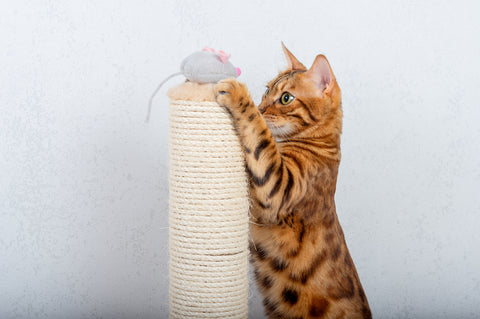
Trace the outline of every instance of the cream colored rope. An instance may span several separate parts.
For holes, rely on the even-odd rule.
[[[170,136],[169,141],[170,163],[170,174],[169,178],[170,192],[169,238],[170,258],[169,270],[170,280],[170,318],[248,318],[248,261],[248,204],[247,181],[244,166],[244,155],[230,118],[226,111],[215,102],[204,101],[198,102],[170,98]]]

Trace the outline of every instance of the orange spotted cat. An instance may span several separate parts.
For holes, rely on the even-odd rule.
[[[269,83],[262,101],[257,108],[251,98],[246,86],[233,79],[222,80],[215,88],[217,101],[231,113],[246,154],[246,168],[250,178],[251,216],[250,231],[251,241],[251,260],[254,266],[256,281],[263,296],[265,311],[269,318],[372,318],[369,305],[345,241],[343,232],[337,217],[334,199],[340,156],[340,138],[342,126],[341,92],[327,59],[322,55],[318,55],[310,69],[306,68],[283,46],[290,67]]]

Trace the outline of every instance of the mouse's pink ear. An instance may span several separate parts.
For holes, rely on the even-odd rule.
[[[206,47],[203,48],[202,51],[213,52],[214,52],[216,51],[212,48],[206,46]]]
[[[225,64],[227,62],[231,55],[221,50],[218,53],[218,55],[222,63]]]

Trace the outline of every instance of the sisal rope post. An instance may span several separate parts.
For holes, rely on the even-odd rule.
[[[244,167],[244,154],[228,113],[214,101],[213,84],[202,84],[188,82],[169,90],[168,95],[170,99],[169,172],[169,252],[170,256],[169,269],[169,294],[170,318],[248,318],[248,211],[249,207],[247,178]]]

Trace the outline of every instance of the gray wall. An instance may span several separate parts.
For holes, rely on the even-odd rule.
[[[167,134],[167,87],[156,98],[150,124],[143,124],[149,96],[161,79],[176,71],[184,56],[207,45],[232,53],[232,61],[244,71],[241,80],[247,83],[258,102],[266,83],[285,65],[280,46],[281,39],[308,66],[319,52],[327,55],[343,90],[344,123],[343,154],[336,199],[340,220],[376,318],[476,318],[480,310],[480,195],[480,77],[479,4],[474,1],[350,1],[316,1],[302,2],[282,1],[82,1],[57,3],[49,1],[3,1],[0,5],[0,318],[166,318],[168,311]],[[252,287],[251,318],[261,318],[262,311],[257,291]],[[171,80],[168,88],[182,80]]]

